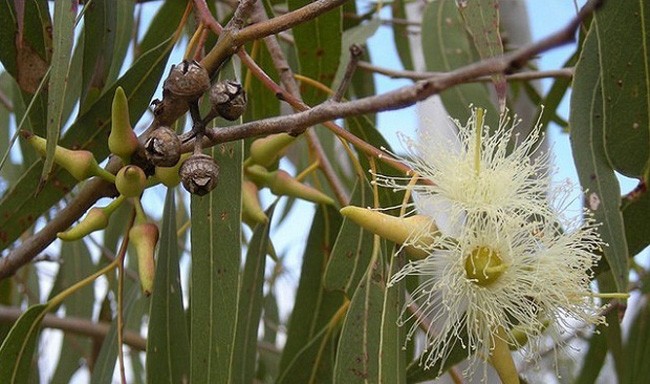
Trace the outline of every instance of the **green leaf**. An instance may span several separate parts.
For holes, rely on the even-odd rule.
[[[464,28],[464,24],[454,1],[436,1],[428,4],[424,12],[422,22],[422,47],[427,71],[442,72],[451,71],[474,62],[475,60],[467,34]],[[440,93],[442,102],[449,115],[462,121],[469,115],[469,104],[488,109],[486,117],[488,125],[496,128],[498,120],[498,115],[491,101],[485,85],[476,83],[459,85]]]
[[[626,343],[624,347],[624,359],[628,362],[627,369],[621,381],[622,384],[632,384],[644,382],[650,376],[650,366],[647,362],[647,357],[650,353],[650,328],[649,324],[650,318],[650,307],[645,300],[637,309],[636,314],[629,332]]]
[[[61,291],[93,273],[96,269],[88,249],[83,240],[73,242],[63,242],[61,249],[61,263],[55,284],[55,288],[50,294],[50,298]],[[61,348],[61,354],[52,378],[52,382],[67,383],[78,369],[82,360],[89,360],[91,351],[91,340],[87,337],[65,332]],[[85,319],[92,319],[95,295],[94,294],[94,284],[90,284],[78,290],[64,301],[65,311],[66,316],[73,316]]]
[[[113,374],[115,369],[116,361],[118,354],[117,321],[114,319],[108,333],[104,338],[103,343],[93,369],[90,382],[92,384],[103,384],[113,382]],[[129,315],[133,306],[142,301],[147,300],[141,296],[141,289],[138,284],[133,284],[130,290],[124,296],[122,313],[126,319]]]
[[[642,188],[639,188],[624,199],[621,209],[623,216],[625,227],[625,233],[630,257],[636,255],[645,249],[650,243],[650,227],[648,224],[648,219],[650,212],[650,194],[644,190],[645,185],[641,185]]]
[[[607,343],[605,335],[605,331],[606,326],[600,324],[592,335],[589,341],[589,348],[584,356],[582,367],[580,372],[574,383],[576,384],[591,384],[595,383],[601,371],[607,355]]]
[[[342,24],[342,10],[340,6],[307,22],[293,28],[293,33],[297,55],[300,63],[300,75],[307,77],[322,83],[327,86],[331,86],[337,71],[341,52]],[[325,100],[329,96],[322,91],[305,84],[301,89],[303,100],[309,105],[315,105]],[[308,0],[288,0],[289,11],[297,9],[312,2]]]
[[[620,188],[611,164],[606,157],[603,140],[605,125],[603,106],[604,102],[601,85],[601,74],[598,58],[598,37],[596,28],[591,28],[587,35],[581,55],[576,66],[570,110],[570,138],[574,159],[582,188],[587,191],[587,207],[593,211],[595,219],[601,224],[599,231],[604,242],[610,245],[604,249],[604,255],[614,277],[617,292],[627,292],[628,270],[628,250],[623,223],[622,215],[619,209],[620,203]]]
[[[146,110],[164,69],[171,47],[167,41],[142,56],[124,76],[106,92],[69,128],[59,144],[69,148],[82,148],[92,151],[99,161],[108,155],[107,137],[110,127],[111,107],[114,90],[118,86],[122,86],[129,100],[130,121],[137,121]],[[39,181],[41,165],[40,161],[31,165],[18,182],[3,197],[0,202],[0,248],[5,249],[42,214],[69,192],[77,181],[65,171],[57,167],[38,195],[34,190]]]
[[[80,110],[85,111],[90,103],[95,102],[94,98],[88,99],[89,93],[99,95],[106,85],[115,46],[118,22],[117,18],[118,8],[123,2],[122,8],[128,7],[129,1],[95,0],[86,9],[84,15],[84,27],[83,31],[84,41],[89,42],[83,49],[83,63],[81,67],[82,91],[80,102]],[[132,16],[130,15],[125,19],[132,20]]]
[[[257,336],[264,298],[263,293],[265,266],[267,250],[269,245],[269,232],[274,206],[273,204],[266,212],[269,221],[265,224],[256,226],[248,248],[237,309],[238,315],[238,320],[234,354],[232,381],[240,383],[252,383],[255,375],[256,361],[258,346],[258,340]]]
[[[54,49],[51,64],[51,69],[48,86],[47,116],[46,139],[47,137],[46,154],[41,175],[41,182],[47,181],[54,164],[54,154],[64,122],[63,117],[64,106],[67,95],[68,79],[70,71],[71,56],[74,37],[74,29],[78,2],[59,1],[55,6],[55,16],[56,24],[54,30]]]
[[[149,316],[149,328],[147,342],[147,356],[146,360],[147,378],[147,383],[179,383],[188,382],[189,376],[189,341],[187,331],[180,278],[174,195],[173,189],[168,189],[166,195],[160,239],[160,247],[158,253],[154,285]]]
[[[400,335],[401,331],[397,324],[397,320],[401,309],[400,299],[403,295],[403,283],[388,289],[386,282],[390,279],[379,254],[366,270],[364,276],[354,294],[341,332],[335,368],[335,383],[366,383],[371,382],[406,383],[406,376],[405,357],[402,349],[403,343]],[[392,266],[396,266],[394,258],[390,255]]]
[[[395,22],[396,23],[392,23],[393,35],[395,46],[404,69],[409,70],[414,70],[415,68],[413,64],[412,49],[410,43],[408,26],[404,24]],[[407,1],[403,0],[396,0],[391,3],[392,15],[393,19],[408,19],[406,11],[406,5]]]
[[[353,44],[364,46],[369,38],[373,36],[381,24],[380,20],[377,18],[373,18],[368,22],[349,29],[343,32],[339,64],[338,69],[332,82],[331,88],[335,90],[339,87],[351,57],[350,48]]]
[[[325,271],[323,284],[326,289],[333,290],[339,290],[345,293],[347,297],[351,298],[367,270],[372,256],[374,235],[345,217],[338,235]],[[363,178],[357,185],[352,194],[350,205],[362,207],[372,206],[373,199],[371,186]]]
[[[341,222],[341,215],[331,207],[325,208],[319,206],[315,214],[305,250],[294,308],[288,325],[287,338],[280,362],[280,374],[277,383],[331,383],[336,340],[335,336],[342,320],[335,317],[344,304],[344,295],[340,292],[323,289],[322,280],[326,261],[329,257],[329,252],[335,240],[334,236],[339,230]]]
[[[125,61],[126,54],[131,42],[134,26],[134,18],[136,14],[134,10],[135,6],[135,0],[124,0],[114,2],[117,7],[116,14],[117,12],[116,20],[117,19],[111,63],[107,63],[110,67],[106,80],[106,84],[111,84],[117,79]]]
[[[220,181],[216,189],[203,197],[191,196],[191,222],[192,262],[190,299],[191,305],[191,383],[231,383],[233,371],[233,355],[236,349],[235,340],[237,326],[238,288],[240,283],[241,235],[241,191],[242,179],[243,143],[239,141],[215,146],[207,151],[220,165]]]
[[[486,59],[503,55],[503,46],[501,37],[499,31],[500,26],[499,17],[499,2],[496,0],[480,0],[476,1],[470,1],[458,6],[466,27],[472,37],[473,44],[481,59]],[[507,84],[503,73],[499,73],[492,76],[500,107],[505,107],[507,88]]]
[[[48,307],[44,304],[38,304],[31,307],[21,315],[16,322],[0,347],[0,382],[7,383],[26,383],[32,370],[33,357],[40,330],[40,325]]]
[[[603,96],[604,144],[607,155],[616,170],[628,176],[640,178],[649,170],[650,150],[650,27],[647,22],[650,18],[650,8],[645,1],[625,1],[623,2],[607,2],[595,13],[592,25],[598,44],[598,60],[600,64],[600,76]]]

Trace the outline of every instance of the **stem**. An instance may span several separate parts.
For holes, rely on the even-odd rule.
[[[498,327],[497,334],[492,336],[493,340],[493,345],[492,352],[489,358],[490,362],[497,372],[503,384],[519,384],[519,377],[508,345],[506,341],[506,335],[505,331],[502,327]]]

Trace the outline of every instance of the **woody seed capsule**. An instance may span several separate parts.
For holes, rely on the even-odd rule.
[[[187,101],[193,101],[197,99],[210,88],[210,80],[208,72],[197,62],[193,60],[191,61],[185,60],[177,65],[172,66],[170,73],[165,81],[163,85],[163,95],[173,97]]]
[[[172,167],[177,164],[180,158],[180,152],[181,144],[180,140],[174,131],[168,127],[163,126],[156,129],[146,141],[145,146],[146,155],[150,162],[159,167]]]
[[[216,187],[218,182],[219,167],[212,157],[205,154],[192,154],[181,166],[179,172],[182,183],[186,190],[193,194],[201,196],[205,195]]]
[[[212,105],[212,109],[225,119],[232,121],[237,119],[245,112],[247,101],[245,92],[242,86],[239,82],[232,80],[226,80],[214,84],[214,85],[210,90],[210,101]]]

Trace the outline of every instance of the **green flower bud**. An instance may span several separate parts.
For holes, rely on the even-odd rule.
[[[142,169],[134,165],[128,165],[121,168],[117,174],[115,180],[115,185],[119,193],[127,197],[137,197],[141,195],[145,188],[147,183],[146,176]]]
[[[244,181],[242,185],[242,217],[244,222],[252,228],[257,224],[268,223],[268,218],[261,207],[258,196],[258,188],[252,181]]]
[[[180,159],[175,166],[169,167],[163,167],[155,166],[155,177],[166,186],[171,188],[177,186],[181,181],[181,177],[179,173],[180,168],[186,159],[190,157],[191,153],[186,153],[181,155]]]
[[[151,294],[153,290],[155,271],[155,261],[154,257],[155,249],[159,236],[158,228],[155,224],[146,222],[141,224],[137,224],[132,227],[129,232],[130,241],[134,245],[138,262],[138,269],[141,286],[143,292],[147,297]]]
[[[132,128],[129,119],[129,110],[127,98],[122,88],[118,87],[115,92],[112,104],[112,123],[111,130],[108,141],[109,150],[114,154],[120,157],[125,164],[129,162],[131,156],[137,149],[139,144],[138,139]]]
[[[60,232],[56,235],[62,240],[67,241],[73,241],[78,240],[97,230],[105,229],[109,222],[110,213],[108,213],[102,208],[93,207],[88,212],[85,218],[77,225],[65,232]]]
[[[276,164],[284,149],[295,141],[296,137],[284,133],[268,135],[267,137],[257,139],[251,144],[250,151],[250,159],[253,163],[269,168]]]
[[[334,201],[328,196],[314,188],[301,183],[286,172],[281,170],[269,172],[262,166],[255,165],[247,168],[246,170],[250,180],[261,186],[265,186],[269,188],[271,192],[279,196],[285,195],[295,197],[316,203],[334,205]]]
[[[93,155],[90,151],[82,150],[72,150],[57,146],[55,150],[54,158],[54,162],[68,171],[76,179],[80,181],[95,176],[100,176],[105,179],[112,182],[114,177],[99,166]],[[43,156],[46,156],[46,140],[27,131],[21,131],[21,135],[27,140],[37,152]]]
[[[365,229],[388,240],[392,241],[398,244],[407,244],[404,248],[409,255],[419,259],[427,257],[429,253],[428,250],[438,230],[434,222],[428,217],[421,215],[416,215],[403,218],[388,215],[374,210],[352,206],[347,206],[340,210],[341,214]]]

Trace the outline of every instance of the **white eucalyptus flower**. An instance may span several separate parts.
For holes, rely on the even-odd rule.
[[[378,176],[378,183],[399,190],[413,190],[415,195],[415,208],[419,214],[430,216],[438,225],[444,218],[446,223],[432,236],[413,231],[414,235],[405,242],[405,246],[417,246],[427,254],[425,258],[411,262],[390,279],[392,285],[408,276],[418,276],[420,284],[407,301],[399,324],[411,324],[408,334],[409,340],[420,327],[426,329],[427,346],[422,358],[425,368],[437,367],[441,370],[454,347],[460,344],[471,357],[470,371],[474,369],[476,361],[489,359],[496,344],[519,347],[521,335],[527,342],[527,357],[535,357],[543,331],[550,325],[558,332],[550,332],[556,345],[563,345],[559,335],[576,324],[596,324],[604,321],[590,288],[591,270],[598,260],[603,245],[592,219],[582,214],[567,220],[571,189],[567,184],[552,189],[548,154],[542,154],[531,160],[540,140],[540,129],[537,125],[523,141],[512,131],[518,123],[502,116],[498,128],[492,132],[483,124],[484,110],[473,108],[471,117],[465,127],[457,122],[458,141],[425,139],[420,143],[404,138],[410,156],[404,162],[413,168],[422,183],[406,183],[407,179]]]
[[[377,175],[377,183],[398,190],[411,189],[414,193],[418,212],[432,216],[442,228],[448,227],[444,223],[455,223],[451,231],[457,231],[468,217],[486,214],[490,217],[499,220],[520,212],[548,215],[548,204],[538,204],[549,191],[550,177],[548,170],[548,154],[539,153],[533,161],[531,157],[541,142],[540,127],[536,126],[523,141],[514,131],[520,120],[508,118],[506,113],[500,119],[498,129],[491,131],[484,123],[484,110],[473,107],[471,116],[465,126],[455,119],[458,134],[452,136],[436,137],[430,132],[422,132],[420,141],[399,135],[409,155],[401,160],[426,182],[407,187],[408,178],[396,178]]]
[[[499,326],[504,328],[508,345],[517,346],[522,335],[534,347],[549,323],[563,330],[574,327],[576,319],[580,324],[595,324],[603,321],[590,289],[591,269],[599,259],[597,253],[603,245],[594,225],[589,222],[578,227],[563,230],[554,222],[528,222],[515,218],[496,223],[486,218],[475,222],[458,237],[439,236],[426,259],[411,262],[391,278],[390,286],[410,275],[420,277],[420,283],[407,303],[400,319],[400,325],[413,321],[408,333],[409,340],[423,324],[426,329],[427,347],[422,359],[426,369],[436,365],[441,369],[453,348],[460,343],[469,355],[483,359],[489,358]],[[420,308],[415,314],[407,308],[414,304]],[[537,351],[530,347],[527,352],[533,357]],[[508,331],[517,329],[518,337]],[[562,339],[553,340],[561,345]]]

